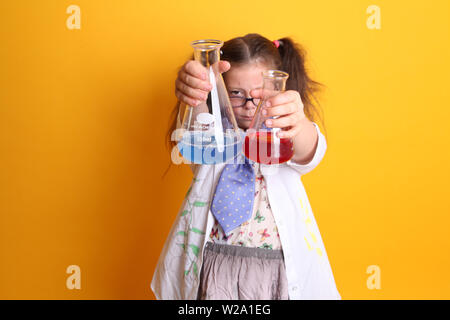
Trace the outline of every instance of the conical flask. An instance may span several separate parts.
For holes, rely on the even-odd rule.
[[[242,150],[242,140],[240,130],[237,125],[224,81],[219,70],[220,52],[223,42],[219,40],[206,39],[194,41],[190,44],[194,49],[194,59],[202,64],[208,70],[207,74],[212,88],[208,95],[207,101],[197,106],[186,106],[181,126],[181,138],[178,142],[178,148],[182,156],[193,163],[200,164],[215,164],[225,162],[237,156]]]
[[[256,162],[269,165],[282,163],[291,159],[294,153],[292,139],[286,138],[279,138],[277,133],[283,129],[277,128],[269,128],[265,126],[265,121],[271,117],[263,116],[262,111],[266,106],[266,101],[270,98],[280,93],[285,91],[286,83],[289,76],[288,73],[277,70],[270,70],[263,72],[263,80],[262,95],[254,116],[246,133],[244,148],[244,153],[247,158]]]

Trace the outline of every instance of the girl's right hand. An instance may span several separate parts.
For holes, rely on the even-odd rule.
[[[175,95],[180,101],[191,106],[197,106],[201,103],[207,100],[208,94],[212,89],[212,87],[209,81],[208,72],[207,68],[202,65],[199,61],[191,60],[184,64],[178,73],[178,76],[175,82]],[[232,65],[227,61],[219,61],[219,72],[222,73],[228,71]]]

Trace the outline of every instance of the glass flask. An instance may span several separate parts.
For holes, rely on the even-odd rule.
[[[203,102],[197,106],[186,106],[181,124],[180,132],[177,145],[181,155],[192,163],[201,164],[215,164],[225,162],[237,156],[242,150],[242,136],[235,119],[233,111],[225,84],[219,69],[220,52],[223,42],[219,40],[206,39],[193,41],[191,45],[194,49],[194,59],[202,64],[207,70],[208,78],[212,88],[208,95],[206,102]]]
[[[244,146],[244,153],[247,158],[256,162],[269,165],[282,163],[291,159],[294,153],[292,139],[288,138],[279,138],[277,133],[283,129],[277,128],[269,128],[265,126],[265,120],[278,117],[270,117],[262,115],[262,110],[267,107],[265,105],[268,99],[280,93],[285,91],[286,83],[289,76],[288,73],[277,70],[269,70],[262,73],[263,79],[262,95],[254,116],[249,127],[246,134]]]

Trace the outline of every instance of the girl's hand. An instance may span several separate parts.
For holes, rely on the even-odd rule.
[[[274,119],[268,119],[265,121],[265,125],[270,128],[281,128],[285,130],[278,132],[278,138],[293,138],[300,132],[303,120],[307,118],[304,113],[304,106],[299,93],[294,90],[287,90],[289,91],[282,92],[268,99],[262,111],[263,117],[272,117],[277,116],[280,118]],[[251,91],[251,96],[254,98],[261,98],[262,94],[262,89],[256,89]]]
[[[178,76],[175,82],[175,95],[180,101],[191,106],[197,106],[202,102],[206,101],[209,93],[212,89],[209,79],[208,69],[202,65],[199,61],[191,60],[184,64],[178,73]],[[220,61],[218,66],[220,74],[230,69],[230,63],[226,61]]]

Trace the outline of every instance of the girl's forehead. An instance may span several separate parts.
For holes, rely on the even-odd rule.
[[[247,64],[243,65],[231,66],[230,70],[224,74],[224,78],[228,87],[238,88],[245,89],[250,89],[262,86],[263,81],[262,72],[269,69],[260,64]]]

